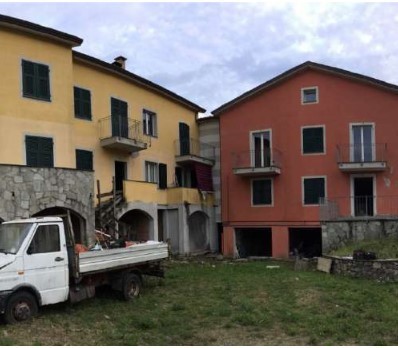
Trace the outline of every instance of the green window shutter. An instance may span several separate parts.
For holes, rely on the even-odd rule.
[[[50,94],[49,73],[49,67],[45,65],[39,64],[35,66],[37,70],[37,91],[36,95],[38,98],[45,99],[50,99]]]
[[[261,180],[253,180],[252,183],[252,199],[253,205],[268,205],[272,204],[272,183],[270,179],[263,179]]]
[[[52,138],[37,137],[31,136],[26,136],[25,140],[26,154],[26,162],[28,166],[43,167],[54,167],[53,158],[53,142]]]
[[[76,87],[74,87],[74,100],[75,116],[79,118],[90,120],[91,120],[92,117],[91,112],[91,94],[88,90]]]
[[[35,79],[34,64],[30,62],[23,60],[22,63],[23,86],[23,95],[26,96],[34,96],[35,90],[34,86],[35,82],[34,83]]]
[[[323,178],[310,178],[308,179],[304,179],[304,204],[312,205],[316,205],[319,204],[319,198],[324,197],[325,197],[325,179]]]
[[[90,151],[82,150],[78,150],[77,148],[76,153],[76,169],[81,170],[93,170],[93,153]]]
[[[159,173],[159,189],[167,189],[167,165],[162,163],[159,163],[158,167]]]
[[[324,140],[323,127],[317,127],[315,128],[305,128],[302,130],[303,134],[302,133],[303,143],[303,153],[305,154],[318,153],[323,153],[324,151]]]

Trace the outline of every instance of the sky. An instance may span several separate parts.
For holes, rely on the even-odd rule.
[[[216,108],[245,92],[287,70],[308,60],[337,67],[383,80],[398,85],[398,3],[342,2],[277,2],[253,3],[196,2],[154,3],[145,2],[99,3],[35,3],[31,2],[17,3],[0,3],[0,13],[26,20],[78,36],[85,41],[76,50],[108,62],[121,55],[127,58],[127,69],[168,89],[199,105],[207,110],[206,115]]]

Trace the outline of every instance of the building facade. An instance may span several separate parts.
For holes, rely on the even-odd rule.
[[[297,254],[305,256],[317,256],[350,239],[361,239],[371,236],[397,234],[398,175],[395,169],[398,164],[397,129],[395,122],[398,105],[398,86],[340,69],[311,62],[306,62],[247,92],[213,111],[220,123],[223,242],[223,254],[236,257],[258,256],[287,257]]]
[[[199,142],[199,133],[196,121],[198,113],[206,110],[188,100],[152,82],[126,70],[126,58],[121,56],[109,63],[73,50],[84,41],[78,37],[32,23],[7,16],[0,16],[0,41],[3,48],[1,55],[0,114],[1,131],[0,168],[2,174],[0,216],[3,220],[71,211],[78,240],[88,242],[94,227],[117,231],[133,240],[169,240],[174,253],[187,253],[214,249],[216,241],[214,222],[215,216],[212,191],[211,168],[214,163],[214,149]],[[203,148],[207,148],[203,157]]]

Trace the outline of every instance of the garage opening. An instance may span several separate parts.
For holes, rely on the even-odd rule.
[[[321,228],[289,228],[289,252],[291,256],[298,256],[308,258],[320,256],[322,255],[322,235]]]
[[[149,240],[152,233],[153,223],[153,219],[145,212],[141,210],[136,209],[127,212],[120,218],[119,223],[119,232],[123,235],[129,240],[136,241],[145,242]]]
[[[240,258],[246,258],[252,256],[261,256],[272,257],[272,232],[271,228],[236,228],[235,231],[236,246]]]

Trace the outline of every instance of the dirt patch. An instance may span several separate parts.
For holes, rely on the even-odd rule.
[[[307,306],[316,305],[320,303],[321,294],[320,291],[313,289],[307,289],[303,290],[299,290],[296,295],[297,297],[297,301],[298,305]]]

